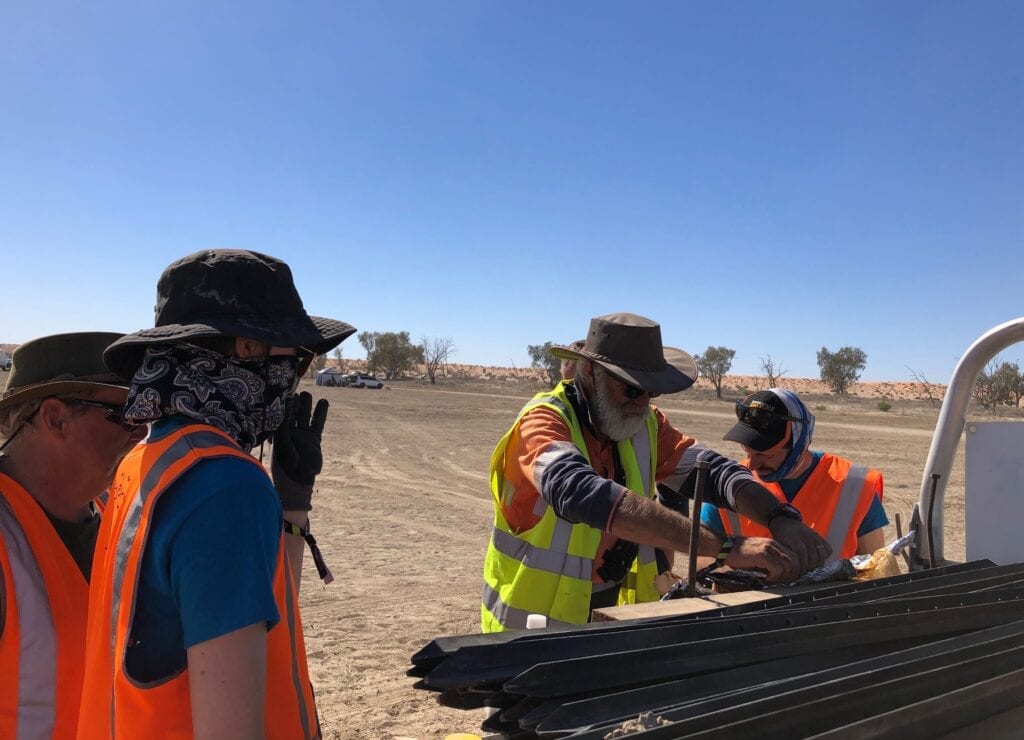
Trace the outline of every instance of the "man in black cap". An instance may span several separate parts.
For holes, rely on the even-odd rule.
[[[871,554],[884,545],[884,528],[889,522],[882,504],[883,478],[881,473],[833,454],[810,449],[816,419],[796,394],[788,389],[773,388],[755,393],[736,405],[737,422],[723,438],[741,444],[747,456],[744,462],[783,505],[790,507],[813,529],[827,539],[832,549],[831,559],[852,557],[857,554]],[[706,504],[702,512],[702,523],[723,540],[733,536],[764,536],[764,527],[737,513]]]
[[[322,399],[313,410],[309,393],[294,395],[299,380],[315,355],[325,354],[356,330],[346,323],[307,315],[286,263],[264,254],[237,250],[205,250],[180,259],[166,269],[158,282],[155,326],[120,338],[105,351],[107,366],[133,379],[124,416],[150,425],[150,435],[119,466],[102,524],[92,585],[85,665],[90,679],[82,698],[80,737],[151,738],[165,736],[318,738],[319,727],[308,674],[295,586],[299,573],[286,556],[285,539],[314,544],[307,531],[313,482],[321,467],[320,438],[328,410]],[[249,451],[273,437],[272,481]],[[324,580],[330,576],[313,551]]]
[[[686,390],[697,379],[697,368],[691,355],[662,345],[660,325],[645,317],[625,313],[594,317],[582,348],[552,347],[554,356],[577,360],[575,379],[538,395],[525,406],[492,455],[490,473],[495,519],[484,567],[482,627],[485,632],[525,627],[529,614],[544,614],[551,623],[586,623],[593,608],[659,599],[656,576],[668,567],[666,553],[689,549],[690,520],[679,513],[693,488],[697,460],[709,463],[707,499],[768,524],[773,538],[736,539],[726,551],[711,533],[701,533],[700,554],[715,555],[734,568],[764,568],[772,581],[786,581],[823,562],[829,551],[823,539],[777,506],[779,502],[742,467],[679,433],[650,402],[654,396]],[[665,503],[655,498],[661,490]]]
[[[122,335],[108,332],[84,332],[46,336],[24,343],[15,350],[12,369],[0,402],[0,515],[0,737],[75,737],[83,679],[83,664],[89,577],[99,524],[97,501],[111,483],[117,464],[145,433],[145,428],[124,424],[122,409],[127,393],[127,381],[108,370],[101,361],[104,348]]]

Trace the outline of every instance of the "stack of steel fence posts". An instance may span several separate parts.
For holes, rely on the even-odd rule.
[[[442,704],[465,709],[500,708],[481,727],[509,738],[548,737],[599,738],[623,722],[650,711],[661,723],[630,738],[729,737],[745,732],[757,737],[875,737],[899,730],[893,737],[934,737],[1024,705],[1024,564],[997,566],[985,560],[870,581],[841,583],[797,590],[775,599],[680,616],[590,624],[578,628],[438,638],[413,655],[410,675],[418,678],[417,687],[437,692]]]

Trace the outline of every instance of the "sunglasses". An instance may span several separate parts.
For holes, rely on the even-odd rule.
[[[104,419],[125,429],[132,429],[134,425],[127,422],[124,417],[124,410],[122,405],[77,398],[65,398],[61,401],[69,405],[82,406],[97,408],[104,410]]]
[[[649,397],[654,398],[660,395],[659,393],[651,393],[642,388],[632,385],[621,378],[609,372],[604,371],[607,376],[613,379],[623,386],[623,394],[629,399],[638,399],[646,393]]]
[[[806,424],[805,420],[784,414],[765,404],[758,402],[754,402],[750,405],[738,401],[735,405],[736,416],[742,422],[760,431],[768,431],[775,421],[788,421]]]

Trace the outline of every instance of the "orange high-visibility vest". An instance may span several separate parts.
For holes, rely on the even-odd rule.
[[[126,651],[137,595],[137,582],[153,510],[160,496],[189,468],[207,458],[236,457],[260,465],[257,461],[238,447],[230,437],[210,426],[198,424],[183,427],[161,439],[140,444],[122,461],[110,493],[97,545],[90,594],[88,630],[86,642],[86,670],[89,680],[82,695],[79,737],[84,740],[140,738],[189,738],[193,736],[188,669],[158,682],[137,683],[125,671]],[[266,738],[303,739],[321,737],[309,678],[296,589],[281,539],[275,572],[274,593],[281,620],[267,635],[267,681],[265,705]]]
[[[802,513],[804,523],[830,543],[833,552],[828,561],[850,558],[857,553],[858,539],[857,530],[872,505],[873,493],[883,496],[883,478],[881,473],[828,453],[824,454],[791,503]],[[731,510],[718,509],[726,534],[752,537],[772,537],[770,530]],[[762,481],[755,475],[755,479],[767,488],[783,503],[787,500],[779,485]],[[742,462],[748,467],[748,459]]]
[[[88,585],[81,571],[41,507],[22,486],[8,476],[0,474],[0,738],[45,737],[75,738],[83,679],[84,649]]]

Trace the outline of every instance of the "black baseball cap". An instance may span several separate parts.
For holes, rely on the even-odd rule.
[[[723,437],[724,440],[736,442],[759,452],[765,451],[779,444],[786,436],[787,424],[792,418],[783,400],[771,390],[757,391],[742,401],[736,403],[736,413],[738,420]]]

